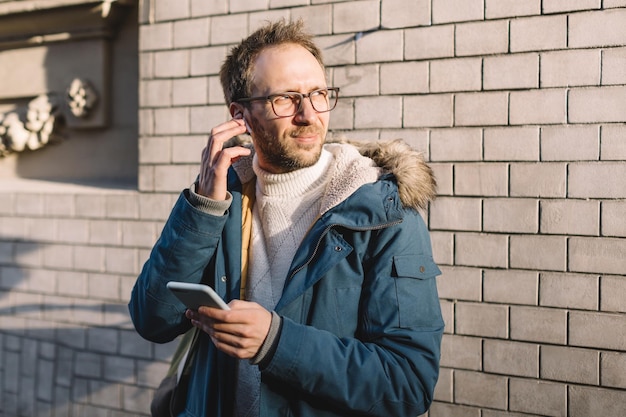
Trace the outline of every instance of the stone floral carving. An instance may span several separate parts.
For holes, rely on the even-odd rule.
[[[54,95],[41,95],[30,101],[26,108],[19,109],[15,111],[3,114],[0,114],[0,157],[15,152],[21,152],[25,150],[35,150],[44,146],[58,137],[56,126],[61,116],[57,99]]]
[[[78,118],[84,118],[88,117],[90,112],[98,101],[98,97],[96,92],[89,82],[80,78],[76,78],[72,82],[67,92],[69,106],[73,115]]]

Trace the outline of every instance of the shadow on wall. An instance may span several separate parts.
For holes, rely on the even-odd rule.
[[[124,18],[114,38],[107,37],[59,42],[23,49],[23,55],[17,55],[26,67],[44,68],[30,71],[41,77],[41,81],[33,76],[33,88],[23,87],[27,92],[40,94],[46,92],[54,94],[64,116],[56,120],[66,120],[55,124],[61,127],[62,139],[34,151],[19,152],[0,159],[0,176],[39,180],[108,186],[112,185],[136,188],[138,164],[138,28],[137,7],[133,7]],[[74,79],[84,80],[93,86],[97,100],[92,110],[81,117],[75,117],[69,109],[68,100],[68,91]],[[18,78],[22,84],[28,84],[28,79]]]
[[[133,329],[125,303],[95,299],[69,294],[60,294],[58,290],[59,276],[75,272],[45,270],[17,265],[35,256],[42,247],[36,243],[13,240],[5,237],[0,242],[0,417],[15,416],[26,417],[43,415],[66,416],[92,416],[115,411],[138,415],[148,415],[150,399],[154,388],[167,369],[167,362],[176,344],[154,345],[140,338]]]

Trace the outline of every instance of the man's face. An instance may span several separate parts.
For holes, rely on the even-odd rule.
[[[318,161],[328,128],[329,112],[317,113],[313,108],[308,98],[304,98],[301,111],[290,117],[278,117],[274,114],[271,104],[267,101],[252,102],[248,108],[244,110],[244,116],[249,123],[252,130],[252,137],[260,168],[272,173],[283,173],[310,166]],[[295,44],[286,44],[264,49],[256,59],[252,75],[252,97],[288,92],[308,93],[314,90],[327,87],[324,71],[313,55],[303,47]]]

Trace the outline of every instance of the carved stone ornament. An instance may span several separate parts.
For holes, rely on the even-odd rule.
[[[36,150],[59,138],[59,122],[62,118],[56,96],[52,94],[45,94],[37,97],[31,101],[25,108],[17,109],[16,111],[0,114],[0,158],[14,152],[21,152],[25,150]]]
[[[68,105],[73,115],[78,118],[84,118],[88,117],[90,112],[94,107],[99,99],[95,90],[87,80],[77,78],[72,81],[67,93]]]

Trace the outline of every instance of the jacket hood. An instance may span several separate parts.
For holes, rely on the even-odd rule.
[[[425,161],[423,153],[414,149],[403,140],[399,139],[387,141],[360,141],[335,138],[327,141],[325,148],[330,150],[337,157],[338,153],[349,155],[357,152],[339,151],[342,147],[354,148],[361,156],[368,158],[374,162],[366,163],[355,161],[347,164],[347,170],[340,169],[333,176],[334,180],[328,187],[331,195],[327,195],[322,212],[333,206],[349,195],[357,188],[366,183],[374,181],[383,175],[392,174],[396,179],[400,198],[404,206],[415,210],[426,209],[429,202],[436,198],[436,181],[432,170]],[[254,177],[252,166],[253,152],[250,156],[241,158],[232,165],[243,184]],[[233,146],[244,146],[253,149],[251,139],[247,136],[238,136],[226,143],[224,147]],[[359,172],[357,175],[349,175]]]

